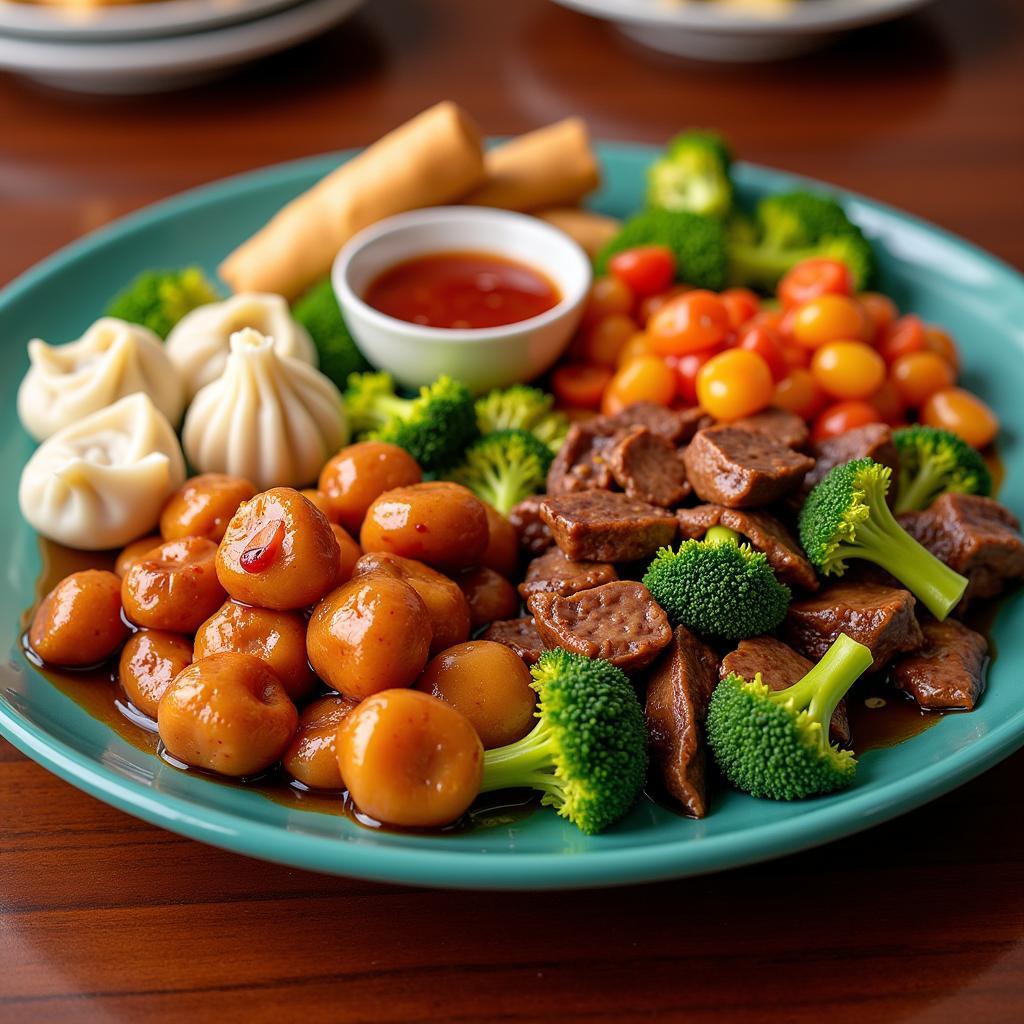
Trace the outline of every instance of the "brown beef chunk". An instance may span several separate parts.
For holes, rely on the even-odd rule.
[[[805,486],[807,490],[819,483],[833,467],[856,459],[869,457],[881,464],[892,468],[895,476],[898,470],[898,457],[891,430],[887,425],[875,423],[856,428],[813,445],[812,450],[816,463],[805,479]],[[895,490],[891,486],[890,493]]]
[[[622,494],[599,491],[585,491],[579,493],[548,497],[541,503],[541,514],[551,531],[557,545],[571,559],[576,561],[627,562],[649,557],[674,539],[677,529],[676,519],[670,512],[632,499]]]
[[[531,616],[516,619],[495,621],[481,634],[480,639],[501,643],[510,648],[528,664],[532,665],[539,659],[545,648],[544,643]]]
[[[519,593],[525,602],[534,593],[551,592],[564,597],[619,579],[617,572],[611,564],[602,562],[578,562],[568,559],[559,548],[553,547],[532,561],[527,569],[524,581],[518,586]]]
[[[782,409],[770,408],[751,416],[742,418],[731,423],[732,427],[766,434],[787,447],[798,449],[803,447],[808,442],[809,432],[806,422],[795,414]]]
[[[529,496],[511,509],[508,518],[516,531],[520,548],[526,555],[538,556],[555,544],[549,529],[540,514],[540,506],[546,495]]]
[[[684,464],[674,445],[664,437],[653,433],[645,427],[636,427],[617,442],[608,455],[608,463],[614,480],[629,497],[661,507],[670,508],[680,504],[691,492]]]
[[[910,694],[920,707],[931,710],[974,709],[985,688],[985,669],[988,656],[988,646],[984,637],[955,620],[950,619],[943,622],[928,621],[923,625],[924,645],[918,652],[899,659],[892,668],[891,677],[896,686]]]
[[[938,497],[927,510],[907,513],[898,517],[902,526],[937,557],[969,580],[961,607],[972,599],[993,597],[1000,593],[1008,582],[1024,580],[1024,540],[1019,533],[1020,523],[1010,511],[993,499],[974,495],[947,493]]]
[[[738,647],[723,659],[720,670],[721,679],[731,672],[751,681],[760,672],[762,682],[772,690],[782,690],[796,683],[812,669],[813,663],[781,641],[771,636],[763,636],[740,641]],[[846,701],[844,697],[837,706],[830,721],[829,736],[831,741],[843,746],[850,746],[851,734]]]
[[[652,761],[667,792],[678,801],[686,814],[696,818],[704,817],[707,812],[706,783],[706,757],[703,728],[707,705],[717,681],[717,657],[712,649],[680,625],[674,632],[671,642],[652,667],[647,677],[645,716]]]
[[[791,604],[784,626],[785,638],[801,653],[817,663],[841,632],[871,649],[873,657],[872,671],[880,671],[896,654],[918,650],[924,640],[914,612],[916,602],[912,594],[905,590],[867,582],[842,582],[830,585],[813,597]]]
[[[625,671],[635,671],[646,667],[670,641],[672,633],[665,613],[642,584],[629,581],[610,582],[565,598],[549,592],[536,593],[529,598],[528,606],[534,617],[541,637],[547,647],[557,647],[592,658],[601,658],[609,661]]]
[[[710,417],[697,407],[675,411],[649,402],[636,402],[613,415],[599,417],[590,424],[597,431],[606,435],[612,435],[630,431],[640,426],[676,445],[688,442],[698,430],[712,422]]]
[[[684,458],[688,478],[694,490],[702,500],[734,508],[747,508],[770,504],[782,498],[799,487],[805,475],[814,465],[813,459],[795,451],[765,434],[729,426],[716,426],[699,431],[685,451]]]
[[[705,504],[677,510],[676,515],[680,525],[680,536],[686,539],[700,539],[712,526],[721,525],[737,532],[747,539],[754,548],[765,553],[768,561],[780,579],[790,585],[812,591],[818,590],[819,583],[815,570],[803,555],[798,543],[783,524],[769,513],[729,509],[719,505]]]
[[[552,463],[547,476],[547,490],[549,495],[559,495],[591,490],[609,489],[614,481],[607,460],[607,455],[619,436],[614,433],[604,433],[591,422],[574,423],[570,428],[566,439]]]

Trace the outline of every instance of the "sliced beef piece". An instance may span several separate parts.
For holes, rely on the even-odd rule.
[[[808,442],[809,432],[806,422],[795,414],[781,409],[769,408],[759,413],[731,422],[732,427],[766,434],[786,446],[797,449],[801,448]]]
[[[516,531],[520,548],[526,554],[532,556],[540,555],[554,545],[554,540],[548,527],[540,516],[540,506],[546,495],[529,496],[510,510],[508,517]]]
[[[611,564],[605,562],[575,561],[568,559],[559,548],[553,547],[532,561],[527,569],[524,582],[519,585],[519,593],[525,602],[533,593],[550,592],[565,597],[619,579],[617,572]]]
[[[770,504],[799,488],[805,475],[814,466],[814,460],[764,434],[731,426],[716,426],[699,431],[685,451],[684,458],[688,478],[694,490],[702,500],[734,508],[747,508]]]
[[[895,475],[898,470],[898,454],[892,438],[892,431],[887,425],[875,423],[856,428],[813,445],[811,450],[817,462],[805,479],[805,488],[809,490],[823,479],[832,468],[855,459],[871,457],[875,462],[891,467]],[[890,487],[890,494],[894,494],[895,488]]]
[[[919,650],[923,642],[922,632],[914,613],[916,602],[912,594],[905,590],[867,582],[842,582],[830,585],[815,596],[792,604],[787,614],[784,626],[785,638],[801,653],[817,663],[841,632],[871,649],[873,657],[872,671],[879,671],[897,654]]]
[[[551,531],[557,545],[568,557],[576,561],[627,562],[651,556],[658,548],[671,542],[677,533],[676,518],[668,511],[630,498],[625,495],[603,491],[586,491],[578,493],[547,497],[541,504],[541,516]]]
[[[608,489],[614,483],[606,455],[617,441],[619,434],[615,432],[604,432],[596,428],[594,421],[583,423],[574,423],[570,428],[565,441],[552,463],[547,476],[547,490],[550,495],[570,494],[582,491]]]
[[[661,507],[670,508],[680,504],[691,492],[682,458],[672,442],[644,427],[636,427],[620,439],[608,454],[608,463],[614,480],[629,497]]]
[[[645,713],[651,759],[668,794],[678,801],[685,813],[697,819],[707,814],[706,780],[706,756],[703,727],[708,701],[717,682],[717,658],[714,651],[682,626],[678,626],[674,632],[670,643],[652,667],[647,677]]]
[[[680,410],[673,410],[648,402],[636,402],[613,415],[599,417],[590,423],[594,429],[607,435],[628,431],[640,426],[676,445],[687,443],[698,430],[711,424],[712,420],[704,411],[696,407]]]
[[[949,619],[943,622],[928,621],[923,625],[924,645],[918,652],[899,659],[890,671],[893,684],[911,695],[920,707],[931,710],[973,710],[985,689],[985,673],[988,657],[988,646],[984,637],[955,620]]]
[[[730,509],[717,505],[706,504],[675,511],[683,539],[700,539],[712,526],[721,525],[737,532],[747,539],[754,548],[765,553],[769,562],[782,582],[814,592],[820,586],[815,570],[803,555],[799,545],[784,524],[768,513]]]
[[[665,613],[642,584],[629,581],[610,582],[565,598],[549,592],[531,595],[528,606],[534,617],[541,637],[547,647],[557,647],[593,658],[605,659],[627,672],[645,668],[670,641],[672,633]]]
[[[532,665],[538,660],[546,648],[533,618],[524,617],[508,620],[495,621],[481,634],[480,639],[500,643],[510,648],[528,664]]]
[[[752,680],[757,673],[761,674],[762,682],[772,690],[782,690],[794,684],[810,671],[814,663],[771,635],[741,640],[738,647],[723,659],[720,670],[721,679],[731,673],[735,673],[745,679]],[[842,746],[850,746],[851,734],[846,701],[844,697],[837,706],[830,721],[829,736],[830,740]]]
[[[898,517],[902,526],[937,557],[969,580],[961,607],[973,599],[993,597],[1000,593],[1008,583],[1024,579],[1024,542],[1019,531],[1019,521],[1010,511],[993,499],[974,495],[946,493],[937,498],[927,510],[907,513]]]

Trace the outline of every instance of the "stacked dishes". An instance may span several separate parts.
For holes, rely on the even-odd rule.
[[[0,0],[0,67],[60,88],[93,93],[140,93],[175,88],[209,78],[241,64],[296,45],[338,24],[362,4],[362,0],[153,0],[137,3],[105,3],[100,0],[69,0],[65,3],[29,3]]]

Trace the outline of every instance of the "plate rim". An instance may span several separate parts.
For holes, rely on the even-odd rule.
[[[586,888],[647,882],[722,870],[797,852],[851,835],[912,810],[962,785],[1024,745],[1024,707],[941,761],[925,765],[908,776],[853,791],[838,802],[824,798],[806,803],[806,813],[718,835],[589,850],[581,854],[518,852],[480,854],[463,847],[390,846],[380,842],[364,844],[295,832],[154,790],[88,757],[23,717],[0,690],[0,732],[25,755],[78,788],[119,809],[174,832],[243,854],[311,870],[381,881],[423,886],[494,889]],[[0,312],[61,266],[193,207],[216,202],[255,181],[266,184],[292,180],[351,157],[359,150],[349,149],[276,164],[220,179],[147,205],[73,241],[20,274],[0,291]],[[993,267],[1024,295],[1024,277],[1015,268],[966,239],[894,207],[816,179],[745,162],[736,166],[739,181],[807,182],[874,210],[935,234]],[[598,144],[599,152],[631,159],[659,152],[656,146],[610,141]]]

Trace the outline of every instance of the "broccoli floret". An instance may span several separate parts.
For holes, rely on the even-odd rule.
[[[567,417],[563,414],[552,410],[554,400],[552,395],[538,388],[522,385],[517,385],[504,389],[495,389],[478,399],[475,406],[478,426],[483,435],[501,430],[516,429],[528,431],[557,452],[567,435],[569,424]]]
[[[538,722],[527,736],[507,746],[485,751],[481,792],[525,786],[542,792],[542,804],[550,806],[585,833],[596,834],[616,822],[632,808],[644,784],[647,766],[647,739],[642,710],[629,680],[622,671],[606,661],[554,649],[546,651],[532,669],[532,685],[539,695]]]
[[[927,508],[941,493],[952,492],[989,496],[992,488],[991,474],[981,454],[958,436],[946,430],[922,425],[915,425],[894,431],[893,437],[899,456],[898,490],[895,511],[899,513]]]
[[[221,296],[198,266],[174,270],[152,270],[141,273],[124,289],[112,298],[106,307],[106,315],[147,327],[162,338],[166,337],[179,320],[193,309],[218,300]]]
[[[417,398],[404,399],[395,394],[393,380],[388,373],[364,373],[350,375],[345,393],[346,410],[353,430],[356,434],[395,444],[409,452],[426,471],[435,472],[457,463],[463,458],[465,450],[478,436],[472,395],[464,384],[444,375],[431,385],[422,387]]]
[[[825,575],[842,575],[846,570],[846,559],[860,558],[877,564],[901,581],[928,609],[937,619],[943,620],[962,597],[968,581],[931,554],[899,525],[886,503],[886,496],[890,483],[891,469],[867,457],[836,466],[810,493],[799,517],[800,540],[810,561]]]
[[[733,187],[730,175],[732,157],[728,146],[722,136],[712,132],[689,131],[676,136],[668,145],[664,153],[647,170],[647,201],[650,206],[675,211],[686,211],[722,218],[731,211],[733,200]]]
[[[732,785],[761,799],[792,800],[833,791],[852,783],[857,763],[852,753],[828,742],[828,726],[836,706],[859,676],[873,664],[871,650],[841,633],[820,661],[798,682],[784,690],[772,691],[761,681],[760,673],[750,682],[732,672],[716,686],[711,698],[706,721],[707,742],[720,769]]]
[[[619,252],[641,245],[663,245],[671,249],[676,259],[677,277],[695,287],[719,290],[725,286],[729,262],[725,229],[719,219],[694,213],[659,209],[649,209],[635,215],[624,223],[617,234],[601,249],[594,263],[597,274],[607,274],[609,259]]]
[[[664,610],[673,626],[681,624],[702,635],[736,640],[771,632],[781,623],[788,609],[791,597],[790,589],[778,580],[765,555],[738,541],[738,535],[729,530],[713,528],[703,540],[688,539],[676,550],[666,547],[659,550],[642,578],[644,584]]]
[[[292,315],[310,334],[318,353],[320,370],[340,388],[344,389],[350,374],[367,371],[371,366],[358,348],[348,328],[333,290],[330,280],[324,280],[312,288],[296,301],[292,309]]]
[[[528,431],[516,429],[494,431],[483,436],[467,450],[464,462],[449,473],[452,480],[464,485],[505,516],[523,499],[544,489],[547,473],[554,456],[550,448]]]
[[[849,268],[856,290],[868,286],[874,272],[874,256],[870,245],[859,228],[849,220],[842,206],[835,199],[806,192],[795,192],[767,197],[757,205],[756,216],[757,239],[752,239],[730,231],[729,258],[729,275],[732,282],[771,291],[787,271],[805,259],[826,258],[842,261]]]

